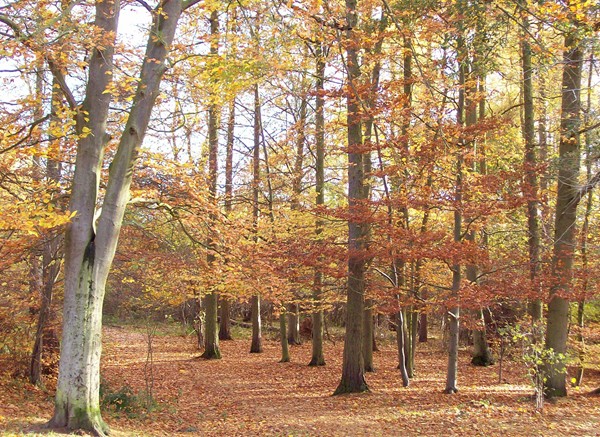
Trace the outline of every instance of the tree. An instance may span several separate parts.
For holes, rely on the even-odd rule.
[[[316,79],[315,90],[315,177],[316,182],[315,185],[316,196],[315,203],[317,208],[325,205],[325,167],[324,163],[325,157],[325,109],[324,92],[325,72],[326,62],[324,52],[323,43],[318,40],[314,55],[316,63],[315,68],[315,75]],[[315,306],[312,315],[312,356],[308,366],[320,366],[325,365],[325,360],[323,350],[324,314],[320,306],[322,299],[323,273],[320,268],[315,269],[313,298]],[[317,217],[315,223],[315,235],[317,239],[323,232],[324,225],[322,219]]]
[[[361,392],[370,390],[364,378],[363,339],[363,328],[366,262],[364,253],[366,245],[367,226],[363,221],[365,192],[364,185],[364,153],[362,149],[362,135],[360,105],[360,96],[357,91],[360,74],[360,68],[358,54],[360,45],[355,31],[358,21],[357,0],[346,0],[346,63],[347,75],[346,94],[347,116],[348,166],[348,262],[346,334],[344,344],[342,375],[341,380],[334,394]]]
[[[208,162],[209,170],[209,199],[216,210],[217,198],[218,158],[218,150],[219,146],[218,133],[219,107],[215,101],[215,97],[211,94],[211,101],[209,105],[208,135],[209,149],[209,158]],[[205,297],[205,305],[206,309],[205,318],[205,348],[202,358],[211,359],[220,359],[218,315],[218,294],[212,289]],[[210,50],[210,54],[214,57],[218,56],[219,43],[218,39],[219,31],[219,25],[218,10],[214,9],[210,15],[210,29],[211,33]],[[207,255],[207,262],[209,266],[214,265],[216,257],[214,253],[215,237],[210,235],[207,245],[210,251]],[[209,216],[209,227],[213,228],[216,217],[214,213]]]
[[[559,397],[567,395],[564,367],[564,361],[561,357],[566,353],[569,319],[569,296],[572,285],[574,250],[576,243],[576,230],[577,208],[582,196],[582,190],[579,186],[580,160],[581,88],[583,53],[579,25],[574,20],[569,26],[564,38],[562,91],[559,153],[558,182],[555,211],[555,227],[552,266],[552,275],[554,283],[550,291],[550,300],[548,304],[546,342],[546,348],[553,352],[553,357],[546,365],[545,395],[549,397]],[[568,7],[578,2],[568,1]]]
[[[105,435],[109,431],[100,414],[99,399],[102,311],[106,280],[115,252],[132,179],[132,168],[147,129],[150,116],[165,69],[164,63],[175,34],[179,17],[183,10],[195,3],[176,0],[163,0],[153,12],[153,21],[140,74],[139,84],[131,105],[130,112],[109,172],[109,178],[101,210],[96,208],[99,196],[99,188],[104,150],[109,139],[106,127],[111,96],[109,91],[113,66],[114,46],[120,8],[119,0],[96,2],[95,28],[103,35],[96,41],[88,66],[88,78],[83,104],[77,105],[59,70],[53,69],[60,82],[62,90],[76,111],[76,131],[79,136],[75,171],[69,208],[77,213],[66,230],[65,242],[64,303],[63,318],[64,324],[54,414],[50,426],[84,429],[98,435]]]

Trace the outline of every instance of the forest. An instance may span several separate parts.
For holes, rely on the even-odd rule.
[[[0,0],[0,435],[176,435],[597,435],[600,413],[600,3],[589,0]]]

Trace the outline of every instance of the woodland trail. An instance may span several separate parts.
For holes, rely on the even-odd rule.
[[[104,416],[116,436],[188,436],[192,435],[231,436],[269,435],[278,436],[333,436],[480,435],[529,436],[600,435],[600,397],[585,394],[600,381],[597,374],[580,391],[572,390],[569,398],[546,404],[543,413],[535,412],[523,368],[513,363],[506,365],[505,383],[497,384],[497,366],[477,369],[468,363],[468,352],[461,352],[459,394],[447,395],[442,393],[446,362],[438,340],[420,345],[416,356],[417,374],[409,388],[402,388],[394,349],[390,344],[375,354],[376,372],[366,375],[372,392],[360,395],[331,396],[339,381],[343,343],[326,342],[325,354],[328,365],[316,368],[307,366],[310,356],[310,342],[291,348],[292,363],[278,363],[280,350],[278,342],[266,340],[263,354],[250,354],[248,340],[222,341],[223,360],[199,360],[193,337],[168,335],[153,337],[154,398],[159,404],[149,415],[141,407],[129,413],[106,412]],[[129,385],[134,394],[146,389],[146,379],[144,371],[147,352],[147,336],[130,328],[108,327],[104,329],[104,349],[102,375],[109,390],[114,393]],[[47,420],[52,408],[51,396],[36,389],[13,385],[0,392],[0,430],[6,430],[1,435],[15,435]],[[30,395],[18,397],[18,390],[27,390]]]

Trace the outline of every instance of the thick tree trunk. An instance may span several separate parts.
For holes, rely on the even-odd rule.
[[[217,189],[218,167],[218,129],[219,109],[215,103],[211,102],[209,106],[208,132],[209,154],[208,164],[209,168],[208,182],[209,184],[209,200],[215,210],[217,207]],[[221,354],[219,344],[218,307],[218,294],[211,290],[205,297],[205,306],[206,310],[205,319],[205,338],[204,351],[201,357],[207,359],[221,359]],[[219,27],[218,12],[216,9],[211,12],[210,19],[211,36],[210,47],[210,52],[212,56],[218,56],[218,39]],[[210,235],[207,242],[207,246],[209,251],[207,255],[207,262],[209,270],[214,265],[216,258],[213,252],[216,243],[214,236]],[[216,214],[212,211],[209,215],[209,223],[213,224],[216,220]]]
[[[155,12],[139,83],[117,151],[110,167],[108,183],[100,216],[95,227],[96,206],[104,146],[107,140],[106,125],[110,95],[105,93],[110,81],[114,48],[111,43],[94,50],[88,67],[89,77],[82,109],[78,115],[76,128],[82,138],[79,140],[70,206],[77,214],[67,228],[65,240],[65,282],[62,343],[54,415],[50,422],[51,426],[82,429],[102,436],[109,431],[100,414],[99,399],[102,311],[106,280],[114,256],[125,209],[129,196],[133,165],[147,128],[151,112],[165,68],[164,61],[173,40],[183,3],[178,0],[161,2],[160,13]],[[120,5],[116,1],[96,3],[96,26],[108,35],[115,35]],[[89,129],[89,135],[82,135]]]
[[[358,61],[358,42],[353,30],[357,26],[356,0],[346,0],[347,24],[349,29],[346,33],[348,44],[346,49],[347,57],[348,82],[347,97],[348,165],[348,195],[349,209],[347,302],[346,333],[344,344],[342,378],[334,394],[369,391],[364,376],[363,343],[363,327],[365,280],[365,251],[367,231],[366,226],[360,221],[364,214],[362,210],[365,191],[364,186],[364,171],[359,98],[355,90],[360,74],[360,69]]]
[[[569,302],[567,298],[572,286],[574,251],[575,244],[576,210],[580,199],[579,184],[580,162],[580,140],[579,136],[581,104],[580,96],[583,54],[580,45],[579,37],[574,30],[565,37],[565,46],[562,85],[561,130],[559,149],[559,167],[555,222],[555,235],[552,266],[553,276],[555,283],[551,289],[547,317],[546,348],[551,349],[556,354],[566,354],[569,318]],[[564,362],[554,360],[546,364],[545,394],[549,397],[567,396],[566,386]]]

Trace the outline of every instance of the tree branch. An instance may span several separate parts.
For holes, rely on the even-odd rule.
[[[187,0],[183,2],[183,6],[182,9],[185,10],[195,5],[201,1],[202,0]]]
[[[133,0],[135,1],[141,5],[149,12],[152,14],[153,13],[153,9],[152,8],[146,1],[142,0]]]
[[[588,183],[581,187],[578,192],[575,200],[578,204],[579,203],[583,197],[591,191],[596,185],[600,184],[600,172],[597,172],[588,182]]]
[[[32,133],[34,128],[38,125],[49,119],[52,114],[48,114],[43,117],[32,122],[29,126],[29,131],[27,135],[16,143],[12,145],[0,150],[0,154],[5,153],[18,147],[26,141],[30,137]],[[9,137],[15,136],[22,132],[26,127],[20,128],[20,130],[13,134],[9,135]]]

